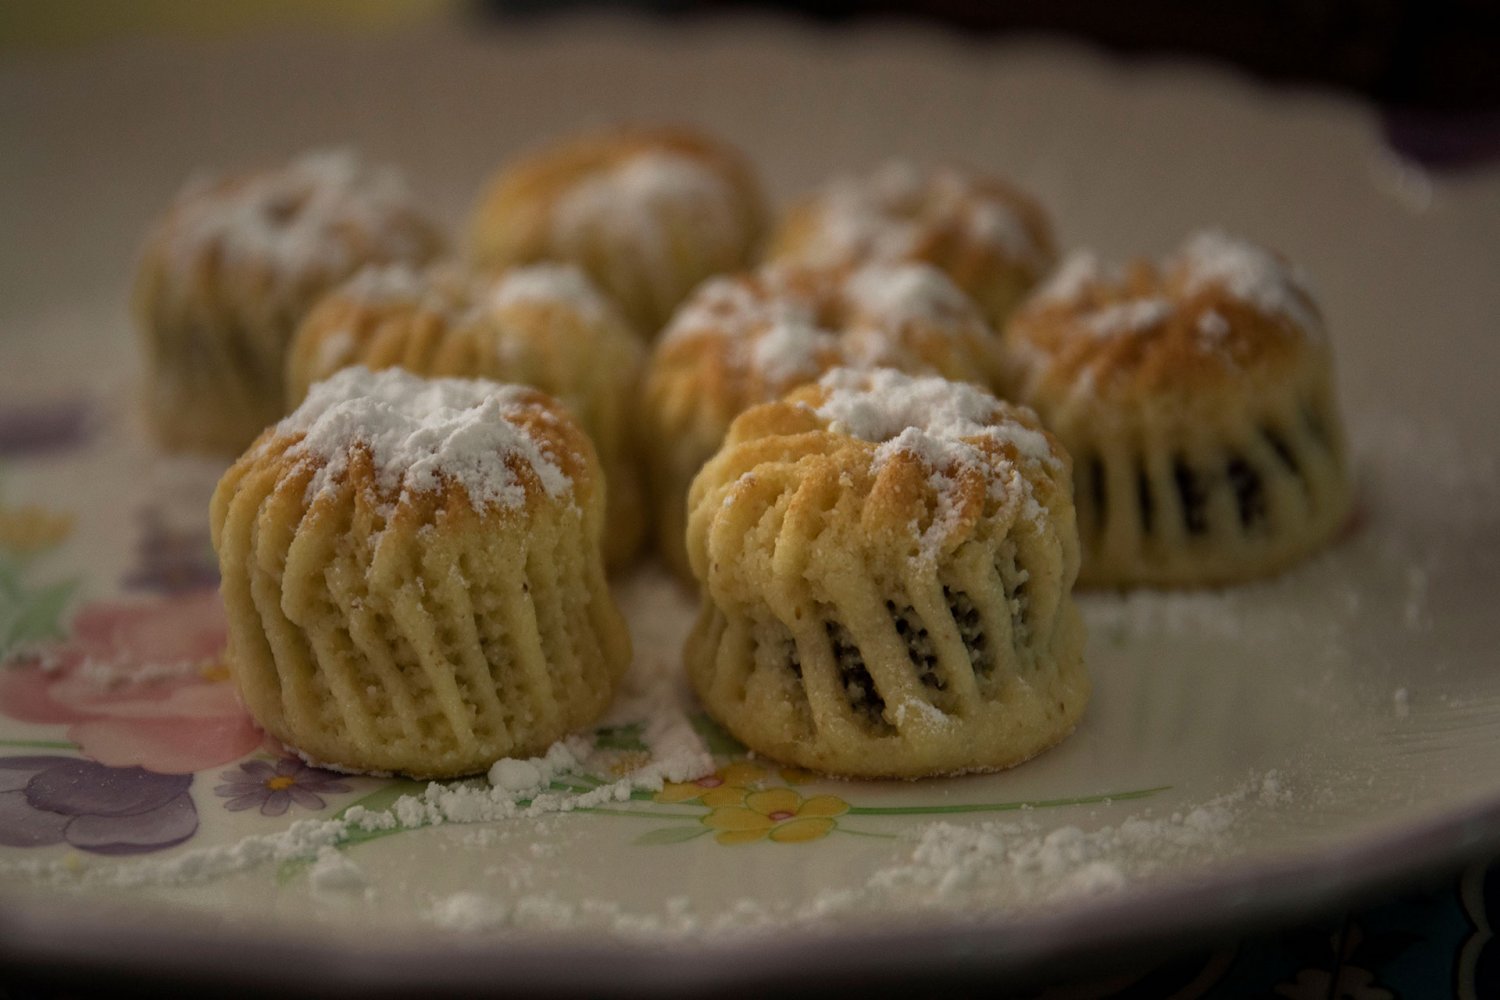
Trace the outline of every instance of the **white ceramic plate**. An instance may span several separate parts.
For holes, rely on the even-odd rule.
[[[298,39],[99,50],[0,65],[0,133],[25,137],[0,151],[1,440],[46,430],[59,447],[0,462],[0,529],[28,505],[72,519],[7,528],[38,552],[7,564],[10,610],[31,609],[30,625],[77,613],[71,639],[49,646],[63,669],[0,685],[0,823],[55,843],[0,847],[0,960],[82,963],[352,991],[375,984],[640,992],[739,986],[1031,977],[1324,906],[1500,845],[1500,679],[1495,672],[1500,487],[1489,382],[1500,367],[1493,322],[1500,313],[1500,174],[1434,181],[1390,159],[1367,110],[1324,96],[1270,92],[1201,67],[1119,67],[1058,46],[984,47],[892,28],[829,36],[756,21],[669,30],[586,20],[492,38]],[[352,804],[387,805],[400,786],[300,772],[246,735],[212,661],[218,619],[213,598],[188,589],[207,558],[203,510],[217,467],[156,454],[131,419],[134,363],[125,295],[137,235],[193,168],[273,160],[305,146],[343,142],[405,165],[421,191],[456,221],[487,170],[507,153],[573,126],[622,118],[697,120],[751,151],[778,197],[887,155],[970,162],[1014,177],[1052,207],[1065,245],[1157,254],[1193,228],[1217,224],[1278,247],[1310,273],[1329,318],[1360,480],[1361,526],[1334,549],[1278,580],[1227,592],[1086,597],[1095,699],[1073,738],[1009,774],[907,784],[828,782],[748,760],[701,725],[675,671],[692,600],[651,569],[619,583],[640,651],[629,688],[584,760],[527,816],[406,828],[374,837],[338,818]],[[717,791],[676,784],[659,793],[639,770],[675,739],[717,772]],[[70,764],[79,750],[108,764],[186,771],[192,779],[126,778]],[[573,811],[577,796],[622,777],[627,798]],[[7,790],[46,771],[51,785],[23,803]],[[318,836],[338,847],[309,865]],[[97,853],[128,842],[141,854]]]

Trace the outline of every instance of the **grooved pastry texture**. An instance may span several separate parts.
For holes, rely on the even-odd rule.
[[[1030,414],[967,386],[936,379],[914,379],[889,370],[865,374],[839,368],[780,402],[754,407],[736,420],[724,446],[695,479],[690,499],[689,556],[704,602],[684,653],[690,677],[709,711],[749,747],[779,760],[850,776],[914,777],[1003,768],[1027,759],[1068,735],[1083,711],[1090,688],[1082,664],[1084,630],[1070,591],[1079,566],[1068,459]]]
[[[1111,269],[1086,253],[1072,257],[1011,323],[1003,339],[1002,385],[1009,396],[1033,406],[1074,457],[1084,583],[1180,585],[1232,582],[1276,572],[1323,545],[1346,520],[1351,500],[1341,420],[1334,396],[1330,353],[1319,312],[1301,280],[1274,254],[1219,232],[1196,234],[1159,266],[1143,262]]]
[[[837,366],[885,367],[987,385],[994,363],[998,340],[972,304],[941,272],[923,263],[874,264],[851,271],[771,265],[741,276],[717,278],[705,283],[683,305],[657,345],[647,369],[644,398],[645,449],[656,516],[659,549],[680,575],[688,575],[683,538],[688,487],[701,466],[717,450],[734,417],[754,404],[769,401]]]
[[[548,393],[564,404],[593,440],[605,472],[606,512],[605,556],[611,568],[627,565],[639,549],[646,530],[646,512],[638,463],[634,413],[645,350],[611,304],[576,267],[541,263],[490,277],[469,276],[445,266],[419,271],[399,264],[364,269],[321,301],[301,325],[291,348],[287,370],[287,393],[293,403],[301,402],[311,384],[351,364],[377,369],[400,367],[419,374],[491,379],[528,385]]]
[[[601,714],[630,659],[630,640],[606,586],[598,545],[602,526],[597,464],[588,441],[556,403],[534,390],[455,380],[429,381],[393,371],[375,375],[356,367],[318,386],[303,408],[263,436],[226,474],[213,497],[211,517],[230,629],[229,666],[247,706],[260,725],[309,759],[344,770],[401,773],[423,778],[479,773],[500,757],[533,755]]]

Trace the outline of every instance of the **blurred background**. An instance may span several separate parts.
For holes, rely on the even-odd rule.
[[[1269,82],[1320,86],[1377,104],[1389,145],[1402,157],[1437,170],[1459,170],[1500,158],[1500,0],[1136,0],[1127,4],[1102,0],[570,0],[223,0],[206,4],[189,0],[7,0],[0,4],[0,55],[68,48],[133,37],[210,37],[293,30],[354,33],[400,32],[444,22],[482,29],[604,11],[619,16],[659,21],[774,14],[831,28],[854,22],[903,21],[938,27],[977,41],[1010,36],[1057,37],[1083,42],[1125,57],[1184,56],[1232,65]]]
[[[975,36],[1044,32],[1082,38],[1117,52],[1191,54],[1228,61],[1267,79],[1310,82],[1348,90],[1397,107],[1483,112],[1500,107],[1500,4],[1491,0],[1135,0],[1129,3],[1086,0],[598,0],[222,0],[210,4],[177,0],[9,0],[0,6],[0,44],[9,50],[74,45],[106,38],[143,34],[226,34],[297,25],[357,31],[394,30],[433,19],[469,19],[478,23],[537,18],[605,8],[659,18],[710,17],[730,12],[775,10],[830,25],[857,19],[908,19],[938,24]]]

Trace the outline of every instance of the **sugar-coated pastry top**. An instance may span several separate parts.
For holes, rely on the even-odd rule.
[[[903,161],[887,161],[866,176],[843,176],[833,181],[793,212],[772,254],[818,265],[870,260],[889,261],[928,259],[951,243],[962,242],[990,252],[1039,278],[1052,262],[1054,251],[1048,224],[1039,206],[1029,197],[997,179],[979,177],[950,167],[923,169]]]
[[[1253,244],[1212,230],[1195,234],[1159,265],[1140,260],[1122,268],[1107,267],[1090,253],[1074,253],[1016,315],[1004,334],[1004,382],[1021,396],[1083,394],[1104,397],[1181,392],[1245,379],[1250,373],[1276,373],[1300,362],[1308,350],[1326,349],[1322,319],[1302,279],[1277,255]]]
[[[462,488],[475,508],[519,509],[541,495],[560,502],[571,502],[579,476],[589,461],[587,441],[547,395],[528,388],[481,380],[421,378],[396,368],[374,373],[354,366],[314,385],[302,405],[268,432],[260,447],[295,438],[283,454],[284,459],[309,462],[317,469],[308,485],[309,501],[350,472],[357,455],[363,455],[376,488],[383,496],[440,492],[454,486]]]
[[[1070,459],[1029,409],[1003,402],[976,387],[938,377],[916,377],[890,369],[867,371],[838,367],[778,402],[755,408],[736,421],[723,452],[767,435],[783,438],[809,433],[819,435],[819,453],[843,470],[862,470],[871,485],[861,514],[866,523],[897,535],[916,536],[915,558],[931,561],[976,531],[981,520],[1040,524],[1056,500],[1071,490]],[[755,461],[753,446],[744,455]],[[732,502],[733,488],[724,502]]]
[[[546,263],[514,268],[499,274],[475,274],[448,263],[417,268],[403,262],[367,266],[323,298],[304,323],[292,345],[287,377],[289,398],[295,403],[304,396],[310,383],[352,363],[373,363],[371,352],[413,370],[439,374],[493,374],[496,366],[507,380],[528,381],[533,367],[555,368],[542,358],[577,343],[577,349],[608,365],[610,378],[632,379],[643,359],[643,350],[611,302],[574,265]],[[569,378],[555,373],[538,383],[554,394],[567,395],[589,383],[587,357],[579,357],[579,369]],[[556,340],[563,335],[547,323],[550,340],[524,321],[540,313],[592,326],[594,331],[571,329],[564,344]],[[584,419],[592,414],[594,399],[570,399]],[[491,350],[494,358],[477,358],[467,352]],[[497,325],[483,337],[478,328],[491,320]]]
[[[295,286],[309,274],[343,274],[367,260],[425,260],[441,245],[441,237],[419,212],[400,173],[393,168],[368,166],[348,151],[316,151],[302,155],[284,167],[189,184],[174,203],[159,233],[168,240],[168,260],[185,270],[201,267],[205,254],[214,253],[222,266],[263,268],[273,284]]]
[[[746,267],[764,228],[764,208],[751,166],[737,151],[706,136],[685,129],[627,128],[576,137],[524,156],[499,173],[479,201],[472,229],[473,256],[482,266],[504,266],[547,259],[575,261],[616,298],[644,334],[653,335],[683,296],[706,275]]]
[[[731,415],[756,402],[772,399],[836,366],[887,366],[985,381],[994,338],[973,305],[940,271],[921,263],[872,264],[853,271],[770,265],[746,275],[713,279],[701,286],[680,310],[663,335],[653,367],[655,378],[674,370],[689,374],[698,390],[731,406]]]

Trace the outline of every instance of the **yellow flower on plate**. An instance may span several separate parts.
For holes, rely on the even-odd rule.
[[[23,555],[51,548],[66,538],[72,531],[74,519],[71,514],[52,512],[37,506],[10,507],[0,506],[0,547]]]
[[[820,795],[805,799],[797,792],[789,788],[774,788],[745,795],[742,805],[729,805],[716,808],[701,821],[716,831],[716,840],[722,844],[739,844],[755,842],[767,837],[778,843],[800,843],[822,838],[836,827],[836,818],[849,810],[849,804],[836,796]]]
[[[712,808],[743,803],[749,788],[765,777],[765,770],[758,765],[742,761],[725,766],[712,773],[690,782],[668,782],[654,797],[654,801],[661,803],[679,803],[698,801]]]

